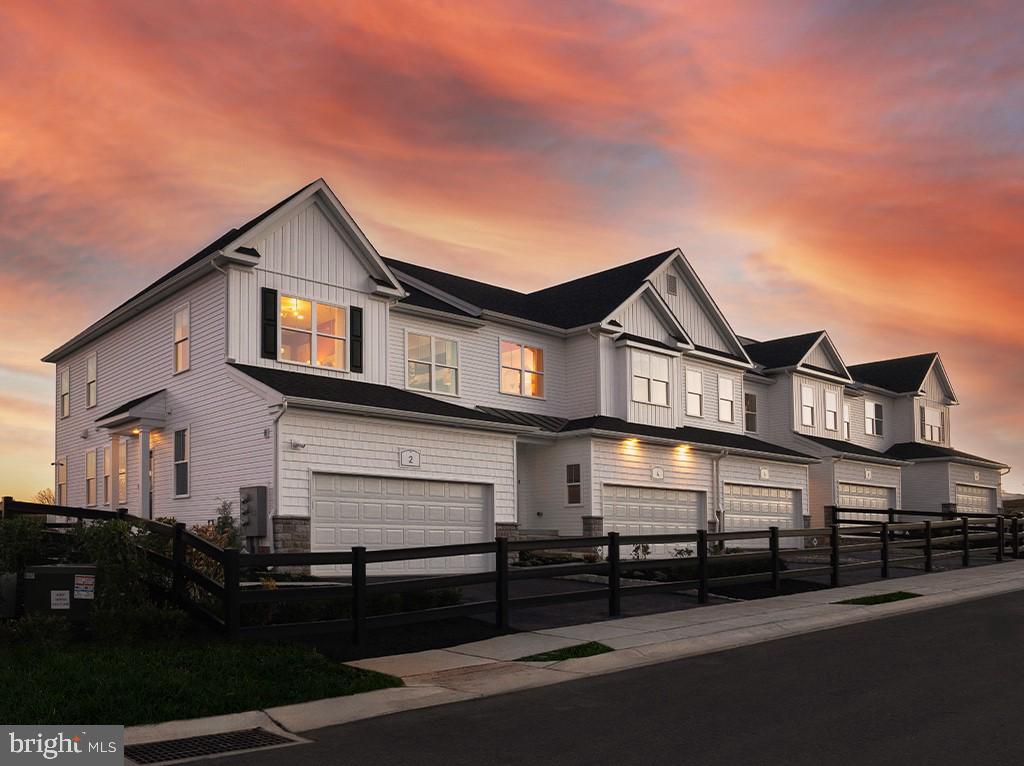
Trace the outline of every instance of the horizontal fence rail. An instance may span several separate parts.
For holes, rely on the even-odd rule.
[[[827,576],[831,587],[840,586],[844,573],[877,568],[882,579],[890,576],[890,567],[918,564],[931,573],[937,560],[959,557],[961,566],[970,566],[972,556],[994,552],[996,561],[1019,557],[1024,526],[1019,515],[825,508],[831,524],[821,527],[639,535],[610,534],[599,536],[531,540],[498,538],[491,542],[412,548],[368,550],[359,546],[340,552],[251,553],[221,548],[187,530],[184,524],[167,524],[115,511],[23,503],[5,497],[0,505],[1,517],[21,514],[71,517],[80,521],[121,521],[163,540],[170,550],[143,549],[148,560],[171,575],[170,597],[192,615],[235,639],[277,639],[348,633],[355,645],[366,645],[368,628],[406,625],[469,615],[492,614],[499,629],[508,628],[510,609],[606,599],[610,616],[621,615],[623,597],[695,589],[698,603],[708,603],[714,587],[763,582],[779,593],[786,579]],[[482,600],[387,613],[371,613],[371,600],[382,597],[490,584],[494,593]],[[482,572],[367,577],[367,565],[489,555],[494,566]],[[272,610],[316,601],[338,603],[342,614],[327,619],[242,625],[242,610]],[[513,597],[510,584],[525,579],[580,577],[602,578],[590,589]],[[346,567],[342,581],[278,582],[274,577],[291,567]],[[522,567],[510,567],[510,555],[555,551],[567,560]],[[672,568],[681,580],[625,580],[629,573]],[[678,545],[676,557],[650,558],[641,552],[649,545]],[[729,553],[715,552],[729,542],[762,541],[766,548]],[[764,571],[719,574],[723,568],[740,562],[753,566],[765,560]],[[782,540],[810,541],[812,547],[782,549]],[[850,555],[878,551],[878,559],[850,560]],[[848,515],[868,513],[884,519],[853,519]],[[196,567],[203,558],[213,563],[202,571]],[[56,534],[69,525],[50,522]],[[623,558],[622,547],[634,550],[634,557]]]

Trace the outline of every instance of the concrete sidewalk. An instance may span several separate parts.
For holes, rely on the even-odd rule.
[[[288,732],[300,732],[401,711],[505,693],[658,663],[957,603],[1024,589],[1024,559],[998,564],[745,602],[739,602],[507,635],[446,649],[354,661],[351,665],[401,677],[406,686],[352,696],[291,705],[242,715],[129,728],[126,732],[126,743],[145,742],[236,728],[241,716],[259,716]],[[594,656],[551,663],[514,662],[517,658],[597,640],[617,651]],[[840,600],[899,591],[918,593],[921,597],[872,606],[837,604]]]

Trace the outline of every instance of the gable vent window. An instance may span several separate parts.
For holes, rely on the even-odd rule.
[[[174,431],[173,458],[173,470],[174,492],[175,497],[187,497],[189,493],[190,476],[189,472],[190,456],[190,437],[189,428]]]
[[[838,430],[838,396],[836,391],[827,390],[825,393],[825,429],[833,431]]]
[[[883,405],[879,402],[875,402],[869,401],[865,403],[865,433],[869,435],[879,436],[883,436],[884,432],[883,411]]]
[[[86,408],[96,407],[97,403],[97,356],[95,352],[87,358],[86,402]]]
[[[922,438],[928,441],[940,443],[944,441],[944,412],[937,408],[922,406],[921,411],[921,430]]]
[[[666,283],[667,291],[668,295],[674,296],[678,294],[678,285],[677,278],[673,275],[667,275]]]
[[[567,464],[566,470],[567,504],[572,505],[577,505],[581,504],[581,475],[580,464]]]
[[[459,383],[459,350],[457,341],[410,332],[407,336],[407,387],[411,389],[444,394],[457,395]]]
[[[544,349],[514,342],[500,341],[500,393],[532,397],[544,397]]]
[[[693,417],[702,417],[703,403],[703,374],[701,370],[687,369],[686,374],[686,415]]]
[[[174,314],[174,373],[180,373],[186,371],[190,368],[190,307],[186,305],[176,310]]]
[[[748,432],[757,432],[758,428],[757,423],[757,396],[752,393],[745,393],[744,397],[745,415],[745,430]]]
[[[814,392],[813,387],[806,385],[801,385],[801,425],[809,427],[813,427],[815,423]]]
[[[734,419],[734,385],[733,380],[719,375],[718,381],[719,393],[719,421],[732,423]]]
[[[335,369],[345,369],[346,351],[346,308],[285,295],[281,295],[279,311],[280,329],[279,358],[283,361]]]
[[[669,399],[669,359],[663,356],[632,350],[632,397],[633,401],[668,407]]]
[[[70,369],[66,367],[60,372],[60,409],[61,417],[66,419],[70,414]]]
[[[843,438],[847,440],[851,439],[851,409],[849,403],[843,403]]]

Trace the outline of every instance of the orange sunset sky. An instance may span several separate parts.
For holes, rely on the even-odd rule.
[[[196,250],[314,178],[325,177],[382,254],[522,289],[533,289],[677,246],[686,253],[739,333],[759,338],[828,328],[847,364],[938,349],[961,400],[952,422],[955,447],[1024,467],[1024,299],[1024,4],[1017,2],[496,2],[62,2],[5,0],[0,11],[0,491],[25,498],[52,483],[54,372],[38,358]],[[1006,491],[1024,490],[1023,467],[1004,479]]]

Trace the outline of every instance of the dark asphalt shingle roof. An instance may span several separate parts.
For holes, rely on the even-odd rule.
[[[800,362],[822,335],[824,331],[819,330],[809,333],[757,342],[744,339],[744,349],[753,361],[767,369],[771,369],[794,366]]]
[[[506,409],[478,406],[478,410],[511,423],[536,427],[546,431],[556,432],[562,429],[569,419],[559,417]]]
[[[902,458],[895,457],[854,443],[833,439],[804,434],[798,434],[803,438],[819,444],[838,453],[852,454],[871,458],[887,460],[901,460]]]
[[[904,442],[892,446],[885,452],[887,456],[902,460],[911,460],[943,458],[952,460],[961,459],[991,464],[992,466],[1004,468],[1009,466],[999,461],[974,455],[947,447],[916,442]]]
[[[504,423],[509,421],[481,411],[460,406],[394,387],[336,378],[247,365],[231,364],[234,368],[286,396],[307,398],[329,402],[344,403],[387,409],[496,423]]]
[[[95,422],[103,421],[116,415],[125,413],[134,407],[163,392],[167,389],[160,389],[160,390],[141,396],[126,402],[113,410],[97,418]]]
[[[523,293],[410,263],[389,258],[384,259],[389,267],[432,285],[457,298],[480,308],[566,329],[599,322],[637,290],[647,276],[676,251],[671,250],[603,271],[530,293]]]
[[[937,353],[930,353],[847,366],[854,381],[871,385],[897,393],[917,392],[922,386]]]

